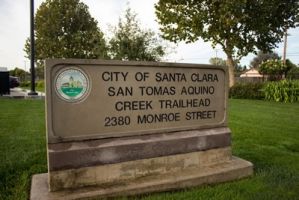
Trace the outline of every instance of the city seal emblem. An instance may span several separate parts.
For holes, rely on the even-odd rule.
[[[61,99],[66,101],[69,102],[77,102],[83,100],[88,94],[90,89],[90,85],[88,77],[82,70],[76,67],[71,67],[62,70],[58,72],[55,81],[55,86],[56,92]]]

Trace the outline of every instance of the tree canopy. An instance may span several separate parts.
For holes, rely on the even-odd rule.
[[[91,16],[88,10],[88,6],[78,0],[45,0],[38,9],[35,18],[36,56],[36,60],[42,60],[48,58],[102,58],[107,56],[106,46],[103,34],[97,25],[97,21],[93,18]],[[30,52],[30,41],[28,38],[25,45],[25,51],[29,58]]]
[[[157,18],[161,26],[161,30],[165,39],[176,42],[180,41],[193,42],[201,38],[205,41],[211,41],[214,48],[217,45],[220,45],[227,56],[227,65],[229,66],[230,86],[234,85],[234,60],[237,60],[251,52],[256,52],[257,49],[268,52],[275,47],[278,42],[281,42],[285,29],[290,28],[295,26],[295,20],[298,14],[298,0],[265,0],[263,1],[255,0],[187,0],[183,1],[173,0],[161,0],[155,5]]]
[[[215,57],[213,57],[209,59],[209,63],[215,65],[220,65],[225,66],[226,64],[226,60],[225,60],[221,58]]]
[[[287,59],[286,62],[286,64],[284,64],[282,60],[275,59],[266,60],[266,61],[260,64],[259,71],[261,74],[270,75],[270,80],[279,80],[283,78],[283,74],[284,75],[286,76],[287,72],[291,69],[297,67],[291,61]]]
[[[21,82],[25,81],[26,77],[30,78],[29,77],[30,74],[24,70],[20,68],[16,67],[14,69],[9,71],[9,74],[12,76],[20,77],[19,78]]]
[[[273,52],[272,54],[271,52],[267,53],[261,51],[260,50],[250,63],[251,67],[254,68],[258,68],[260,64],[268,60],[275,59],[280,59],[280,58],[277,53]]]
[[[213,57],[209,59],[209,63],[213,65],[227,66],[225,65],[227,65],[227,61],[224,59],[216,57]],[[242,72],[246,70],[246,66],[241,66],[239,63],[235,62],[234,65],[235,63],[234,71],[234,75],[237,76]]]
[[[136,17],[136,14],[129,8],[125,10],[125,15],[121,18],[119,20],[118,26],[114,27],[113,35],[109,43],[110,47],[109,49],[110,55],[113,59],[124,60],[157,61],[161,59],[165,54],[165,48],[159,43],[159,39],[153,31],[149,30],[142,30]]]

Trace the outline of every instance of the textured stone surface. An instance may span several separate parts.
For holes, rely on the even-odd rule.
[[[48,144],[49,161],[49,171],[54,171],[99,165],[116,163],[149,158],[172,155],[207,150],[217,148],[227,147],[230,146],[230,129],[226,127],[192,131],[182,131],[178,132],[148,135],[95,140],[76,142],[69,142],[54,144]]]
[[[89,199],[103,197],[123,196],[140,194],[145,193],[161,191],[165,191],[207,184],[223,182],[243,178],[252,175],[253,171],[253,167],[251,163],[239,158],[233,157],[232,159],[221,163],[181,171],[176,173],[156,174],[149,176],[141,177],[132,181],[125,182],[121,182],[93,187],[88,187],[72,190],[65,190],[57,192],[49,192],[48,184],[48,174],[33,175],[30,200],[68,200]]]
[[[106,165],[101,165],[90,167],[86,167],[75,169],[56,171],[52,171],[49,176],[50,180],[49,182],[51,191],[53,191],[68,188],[76,188],[85,186],[100,185],[104,185],[117,183],[119,184],[128,182],[135,179],[156,175],[161,175],[169,173],[175,173],[186,170],[190,170],[201,167],[225,162],[231,160],[231,151],[230,146],[226,148],[221,148],[204,151],[173,155],[147,159],[143,159],[139,160]]]
[[[226,66],[209,65],[178,63],[144,62],[132,62],[122,61],[79,59],[51,59],[45,61],[46,95],[47,134],[49,143],[57,143],[65,141],[76,141],[105,138],[150,134],[209,128],[222,127],[227,125],[228,72]],[[61,97],[60,89],[55,88],[62,84],[68,83],[60,83],[58,77],[69,70],[74,70],[84,72],[85,82],[86,89],[85,98],[71,103]],[[165,100],[169,100],[173,104],[175,100],[198,102],[189,104],[184,103],[179,106],[167,106],[160,103]],[[122,117],[126,116],[130,123],[116,125],[118,120],[114,117]],[[141,80],[136,77],[141,73],[147,73],[147,78]],[[151,118],[166,118],[153,121],[151,120],[146,120],[147,116]],[[132,91],[118,94],[119,89]],[[114,88],[115,94],[109,93],[109,88]],[[169,114],[177,116],[175,120],[170,119]],[[159,92],[145,92],[148,89]],[[175,92],[161,92],[167,89]],[[113,117],[116,123],[109,123]],[[186,92],[188,88],[191,88],[191,92]],[[123,106],[125,101],[128,106]],[[65,78],[70,79],[66,74]],[[209,92],[204,90],[212,90]]]

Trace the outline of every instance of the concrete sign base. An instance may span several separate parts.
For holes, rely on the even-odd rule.
[[[249,162],[232,156],[230,144],[230,129],[226,127],[219,128],[158,134],[107,139],[92,140],[90,141],[70,142],[55,144],[49,144],[49,174],[34,175],[32,182],[31,195],[31,200],[46,199],[44,200],[73,199],[82,199],[86,198],[120,196],[162,191],[228,181],[238,179],[249,176],[253,173],[253,165]]]
[[[86,187],[79,189],[72,189],[53,192],[49,192],[48,179],[48,173],[43,174],[34,175],[32,180],[31,195],[30,200],[65,200],[86,199],[111,197],[120,196],[127,196],[145,193],[166,191],[207,184],[211,184],[235,180],[252,175],[253,171],[253,167],[251,163],[239,158],[233,157],[229,160],[221,163],[199,167],[189,168],[182,171],[173,173],[173,172],[162,174],[158,173],[148,176],[140,177],[134,180],[113,183],[90,187]],[[166,161],[167,160],[172,159],[176,160],[178,156],[168,156],[160,158],[148,159],[141,161],[149,164],[157,159]],[[138,168],[140,161],[133,161],[130,163],[124,163],[116,164],[121,167],[127,164],[131,166],[135,165]],[[110,169],[110,165],[106,165],[106,169]],[[145,169],[139,168],[140,169],[135,169],[136,171]],[[213,154],[212,152],[207,154]]]

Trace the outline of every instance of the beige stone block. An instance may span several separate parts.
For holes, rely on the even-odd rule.
[[[207,165],[196,168],[188,169],[176,172],[140,177],[136,179],[128,181],[111,183],[112,184],[104,184],[92,187],[86,187],[75,189],[71,189],[53,192],[49,192],[48,183],[48,174],[33,175],[30,200],[67,200],[90,199],[97,199],[109,197],[134,195],[139,194],[153,192],[167,191],[171,190],[197,186],[205,184],[212,184],[234,180],[240,179],[249,176],[253,174],[253,165],[249,162],[239,158],[233,157],[231,159],[224,162],[211,165]]]
[[[143,177],[175,173],[186,170],[191,170],[193,169],[225,162],[231,160],[231,150],[230,146],[225,148],[221,148],[209,150],[176,155],[153,158],[119,163],[80,168],[67,170],[53,171],[49,174],[49,178],[50,190],[53,191],[69,188],[76,188],[85,186],[89,186],[113,184],[117,182],[120,183],[126,182]]]

